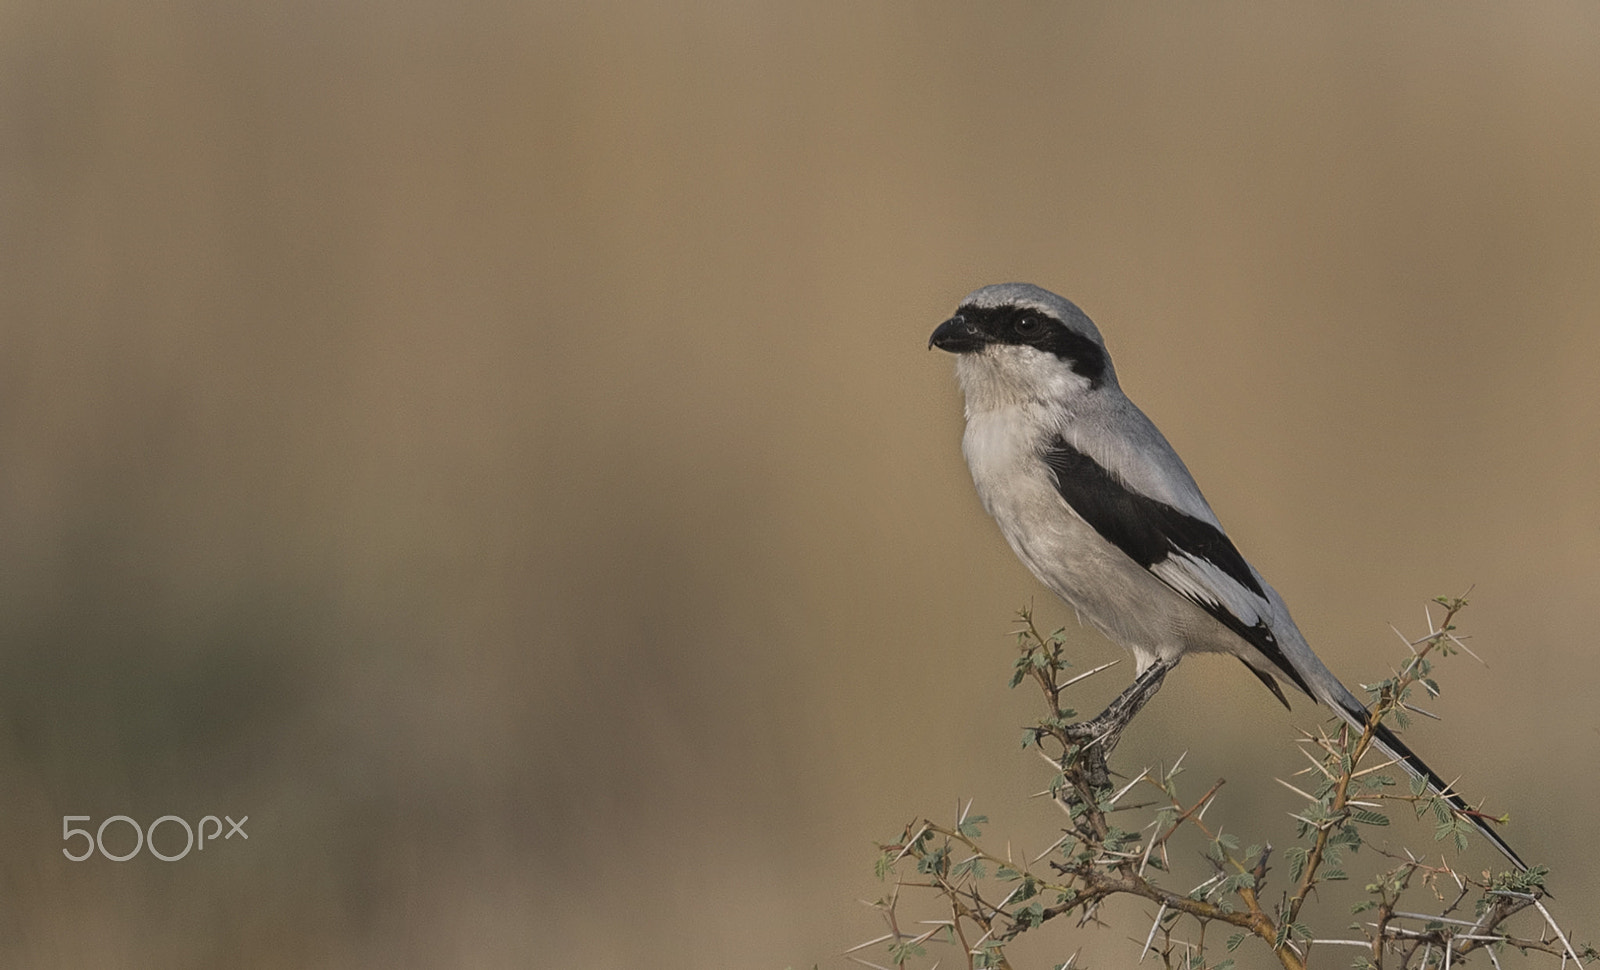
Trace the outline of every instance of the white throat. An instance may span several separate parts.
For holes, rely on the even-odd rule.
[[[968,417],[986,412],[1035,404],[1062,404],[1086,393],[1092,388],[1089,379],[1073,371],[1069,365],[1054,355],[1026,346],[995,344],[978,351],[958,355],[956,373],[965,398],[965,410]]]

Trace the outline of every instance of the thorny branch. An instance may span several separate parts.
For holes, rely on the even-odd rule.
[[[1046,713],[1025,734],[1024,744],[1037,747],[1056,771],[1047,792],[1069,820],[1055,843],[1030,861],[992,852],[980,842],[987,818],[963,807],[952,825],[925,819],[910,823],[895,842],[881,846],[878,875],[895,878],[892,892],[874,904],[888,923],[889,933],[849,951],[850,960],[879,968],[860,952],[881,944],[896,968],[915,964],[939,944],[957,949],[968,968],[1010,968],[1005,946],[1021,935],[1068,916],[1080,926],[1100,921],[1101,903],[1119,893],[1145,899],[1158,907],[1152,925],[1139,935],[1167,966],[1210,967],[1205,932],[1213,922],[1230,928],[1229,952],[1254,937],[1288,970],[1304,967],[1311,946],[1362,946],[1371,968],[1444,968],[1481,949],[1545,953],[1577,964],[1600,958],[1592,947],[1573,947],[1543,905],[1545,870],[1467,877],[1442,860],[1433,866],[1412,855],[1381,854],[1396,864],[1368,885],[1360,940],[1317,940],[1301,918],[1323,880],[1347,878],[1339,867],[1344,853],[1364,845],[1360,827],[1389,824],[1379,810],[1385,801],[1409,804],[1419,816],[1433,810],[1440,823],[1438,835],[1461,843],[1470,827],[1453,815],[1444,801],[1416,787],[1409,795],[1387,790],[1394,782],[1380,773],[1389,764],[1361,767],[1379,720],[1392,715],[1402,728],[1412,688],[1420,682],[1433,695],[1432,658],[1465,649],[1452,623],[1467,601],[1462,597],[1437,600],[1446,613],[1422,638],[1408,642],[1410,655],[1399,673],[1369,689],[1375,700],[1367,730],[1306,735],[1313,792],[1282,782],[1309,802],[1298,814],[1299,840],[1284,850],[1291,885],[1274,905],[1263,905],[1273,846],[1252,846],[1241,852],[1239,839],[1204,821],[1224,782],[1219,780],[1193,802],[1180,798],[1177,783],[1183,757],[1165,770],[1145,769],[1130,780],[1112,784],[1101,745],[1083,745],[1073,730],[1077,713],[1061,703],[1069,688],[1112,664],[1069,677],[1062,632],[1042,635],[1029,610],[1021,610],[1012,686],[1031,680],[1045,697]],[[1172,876],[1169,850],[1179,836],[1200,841],[1213,875],[1185,893],[1163,883]],[[901,929],[902,890],[919,890],[944,900],[945,915]],[[1402,896],[1420,886],[1428,886],[1444,908],[1432,915],[1402,909]],[[1548,924],[1537,937],[1510,932],[1506,921],[1527,910],[1538,910]],[[1119,826],[1119,817],[1151,809],[1150,820],[1133,832]],[[1135,788],[1154,796],[1138,804],[1125,803]],[[1198,930],[1198,943],[1181,937],[1185,924]],[[897,870],[914,863],[915,875]]]

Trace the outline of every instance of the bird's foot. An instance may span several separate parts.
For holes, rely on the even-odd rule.
[[[1176,661],[1158,660],[1143,672],[1100,714],[1091,719],[1065,726],[1066,736],[1077,744],[1077,760],[1089,784],[1097,788],[1109,786],[1110,781],[1107,757],[1130,722],[1159,689],[1167,673],[1176,665]]]

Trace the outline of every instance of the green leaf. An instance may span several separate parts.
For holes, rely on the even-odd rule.
[[[1357,848],[1362,842],[1360,832],[1350,822],[1346,822],[1330,835],[1328,842],[1330,847],[1347,845]]]
[[[1012,913],[1018,922],[1029,929],[1036,928],[1042,924],[1044,920],[1042,902],[1035,902],[1025,908]]]
[[[1299,881],[1309,860],[1309,848],[1296,845],[1288,847],[1285,851],[1285,858],[1289,865],[1291,881]]]
[[[982,944],[978,951],[972,954],[972,966],[983,968],[992,968],[1001,966],[1004,959],[1002,945],[995,941],[989,941]]]
[[[1352,809],[1350,815],[1352,821],[1364,824],[1378,826],[1386,826],[1390,824],[1389,818],[1385,815],[1374,811],[1363,809]]]
[[[959,823],[958,830],[961,834],[974,839],[981,836],[981,831],[978,826],[989,821],[986,815],[969,816]]]
[[[1230,834],[1219,832],[1216,838],[1212,840],[1207,852],[1208,856],[1219,864],[1225,861],[1228,853],[1237,851],[1239,844],[1239,838]]]
[[[909,942],[903,943],[889,943],[889,949],[892,961],[896,964],[903,964],[914,958],[925,956],[927,951],[921,945]]]
[[[1226,945],[1226,949],[1230,952],[1234,951],[1248,938],[1249,934],[1244,932],[1238,932],[1231,935],[1228,939]]]

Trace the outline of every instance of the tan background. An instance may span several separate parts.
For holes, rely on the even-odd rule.
[[[1050,624],[1071,622],[1014,560],[978,507],[957,450],[961,416],[949,358],[923,349],[929,332],[976,285],[1025,278],[1071,295],[1106,332],[1125,385],[1179,447],[1238,543],[1280,589],[1329,665],[1353,682],[1382,677],[1431,596],[1478,586],[1466,624],[1488,665],[1451,663],[1436,724],[1412,736],[1441,771],[1515,820],[1506,834],[1530,861],[1554,864],[1558,908],[1590,939],[1600,876],[1587,849],[1599,790],[1593,604],[1599,579],[1600,11],[1594,4],[1296,5],[177,2],[0,3],[0,964],[33,967],[840,967],[843,948],[877,934],[872,842],[975,794],[998,835],[1038,852],[1054,819],[1025,798],[1045,777],[1015,743],[1033,698],[1007,689],[1010,613],[1033,596]],[[1285,844],[1294,797],[1270,780],[1299,766],[1288,738],[1320,720],[1305,702],[1289,716],[1236,663],[1202,659],[1181,667],[1119,752],[1130,766],[1189,750],[1192,792],[1228,777],[1216,817]],[[248,834],[173,863],[63,860],[60,816],[249,815]],[[1131,906],[1111,929],[1062,930],[1026,956],[1045,967],[1080,946],[1103,967],[1130,961],[1142,911]],[[1084,665],[1119,655],[1094,634],[1073,632]],[[1393,835],[1432,849],[1429,829],[1396,825]],[[1348,936],[1343,900],[1317,926]],[[1461,864],[1495,861],[1480,843]]]

